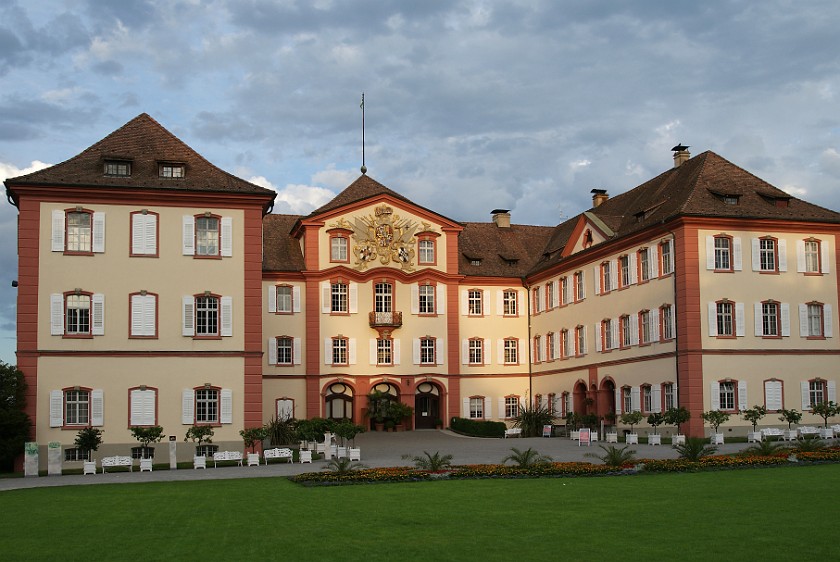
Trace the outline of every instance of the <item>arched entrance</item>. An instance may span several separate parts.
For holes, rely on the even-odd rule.
[[[574,385],[573,398],[573,412],[580,415],[586,415],[588,412],[586,401],[587,397],[587,386],[585,382],[580,380]]]
[[[376,384],[372,387],[368,396],[367,412],[370,419],[370,429],[374,429],[378,425],[385,423],[389,410],[389,403],[393,401],[399,401],[399,388],[393,384],[386,382],[381,382]]]
[[[428,382],[422,382],[416,386],[415,405],[415,418],[414,425],[415,429],[434,429],[440,417],[440,408],[441,392],[439,387],[435,384]]]
[[[325,417],[329,419],[333,419],[337,420],[346,419],[353,421],[353,413],[354,391],[350,386],[342,382],[337,382],[329,385],[325,392]]]
[[[615,425],[616,400],[615,391],[615,382],[610,378],[605,378],[601,383],[601,387],[598,396],[598,412],[600,417],[602,417],[607,425]]]

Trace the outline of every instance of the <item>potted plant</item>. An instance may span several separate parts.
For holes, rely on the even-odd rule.
[[[263,440],[267,437],[268,431],[264,425],[259,427],[253,427],[244,429],[239,431],[240,436],[242,437],[246,448],[251,448],[251,452],[247,453],[248,466],[259,465],[259,452],[257,449],[257,444],[262,445]]]
[[[443,430],[443,423],[442,419],[438,418],[435,421],[435,429],[441,430],[442,428]]]
[[[724,443],[724,435],[719,432],[719,426],[729,420],[730,415],[719,410],[710,410],[702,414],[703,420],[711,426],[713,430],[713,433],[710,439],[711,443],[716,445]]]
[[[647,419],[647,423],[653,427],[654,431],[654,435],[648,435],[648,444],[653,445],[661,445],[661,435],[659,435],[657,430],[658,426],[664,423],[664,414],[657,412],[649,415]]]
[[[408,405],[398,401],[391,401],[389,406],[388,415],[394,422],[396,431],[405,431],[405,422],[413,415],[414,409]]]
[[[565,417],[566,426],[569,432],[570,439],[575,440],[579,439],[579,434],[578,427],[581,420],[579,415],[573,412],[568,412]]]
[[[84,464],[84,472],[92,471],[95,474],[95,462],[92,458],[92,452],[97,451],[102,442],[102,437],[103,431],[98,428],[86,427],[79,430],[74,442],[76,446],[80,451],[85,459]]]
[[[681,425],[689,420],[691,415],[689,411],[683,406],[676,408],[669,408],[664,415],[664,424],[673,425],[677,428],[677,434],[672,437],[672,445],[683,444],[685,443],[685,435],[681,434]]]
[[[152,443],[160,442],[163,437],[163,428],[160,426],[150,426],[146,427],[136,426],[129,427],[132,435],[140,444],[140,466],[141,470],[152,470],[152,461],[154,457],[154,448],[149,446]]]
[[[314,442],[317,434],[316,429],[311,419],[303,419],[298,421],[295,427],[295,435],[300,444],[300,448],[303,450],[308,450],[310,442]]]
[[[766,415],[767,411],[765,407],[756,405],[751,408],[742,411],[742,416],[745,421],[749,421],[752,425],[752,432],[748,432],[748,442],[757,442],[763,440],[760,432],[756,431],[757,423]]]
[[[833,438],[833,430],[829,429],[827,423],[828,423],[828,419],[840,413],[840,406],[832,401],[818,403],[812,407],[812,413],[824,419],[824,427],[821,431],[821,437],[828,439]]]
[[[360,449],[354,447],[355,443],[354,439],[356,435],[365,431],[365,426],[355,424],[351,421],[346,419],[335,424],[334,431],[339,440],[336,453],[339,458],[347,456],[348,451],[357,453],[354,455],[360,457]]]
[[[266,423],[265,427],[270,446],[277,447],[284,445],[289,445],[295,443],[295,427],[298,421],[293,418],[283,419],[275,416]]]
[[[632,411],[634,412],[623,413],[620,418],[621,423],[630,426],[630,433],[626,437],[626,444],[638,444],[638,436],[634,430],[634,426],[642,422],[643,416],[640,411]]]
[[[376,431],[382,431],[384,427],[386,415],[391,399],[391,395],[376,390],[367,396],[368,403],[368,407],[366,412],[366,416],[373,420],[373,424]]]
[[[799,424],[803,414],[795,409],[781,409],[779,420],[788,423],[788,428],[785,432],[784,436],[785,440],[792,441],[797,438],[797,431],[792,429],[792,424]]]
[[[192,440],[196,447],[194,457],[194,462],[198,459],[203,459],[199,463],[205,462],[206,457],[211,451],[212,438],[214,434],[213,428],[208,425],[193,425],[187,430],[184,441]]]

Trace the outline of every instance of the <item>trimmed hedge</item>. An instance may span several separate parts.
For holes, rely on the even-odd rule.
[[[504,422],[479,421],[456,417],[452,417],[450,423],[450,429],[459,433],[479,437],[503,437],[507,426]]]

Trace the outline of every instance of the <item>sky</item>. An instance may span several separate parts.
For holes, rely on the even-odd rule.
[[[459,221],[489,221],[493,208],[511,209],[513,223],[554,225],[591,207],[590,189],[601,188],[615,196],[671,168],[673,145],[689,144],[692,155],[711,150],[797,197],[840,211],[840,4],[834,0],[705,1],[701,2],[537,0],[504,1],[384,0],[0,0],[0,181],[67,160],[144,111],[218,167],[278,192],[274,213],[305,214],[324,203],[358,177],[362,150],[361,95],[364,91],[367,174],[419,204]],[[15,364],[16,209],[6,201],[0,202],[0,361]]]

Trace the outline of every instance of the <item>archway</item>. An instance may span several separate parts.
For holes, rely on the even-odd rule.
[[[587,397],[587,386],[585,382],[580,380],[574,385],[573,396],[573,410],[576,414],[583,415],[587,413],[586,401]]]
[[[600,391],[598,397],[598,412],[600,417],[602,417],[607,425],[615,425],[616,421],[616,398],[615,393],[616,387],[615,383],[610,377],[602,379]]]
[[[341,420],[346,419],[353,421],[354,390],[348,384],[341,382],[336,382],[331,384],[326,388],[325,395],[325,417],[329,419]]]
[[[397,386],[388,382],[380,382],[372,386],[368,397],[367,414],[370,419],[370,428],[380,430],[383,428],[377,426],[384,424],[387,413],[389,409],[389,403],[393,401],[399,401],[399,390]]]
[[[436,384],[428,382],[422,382],[416,386],[415,405],[415,418],[414,425],[415,429],[433,429],[437,426],[440,419],[440,410],[441,390]]]

